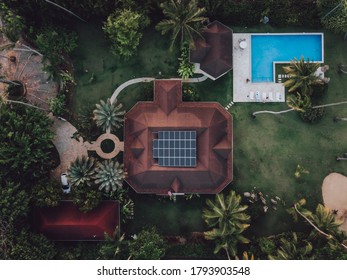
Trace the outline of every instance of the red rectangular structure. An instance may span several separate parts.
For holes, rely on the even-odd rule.
[[[79,210],[77,206],[72,203],[72,201],[61,201],[57,207],[36,208],[34,214],[34,226],[38,232],[43,234],[49,239],[59,241],[79,241],[83,240],[88,241],[99,241],[104,240],[104,233],[107,233],[111,237],[120,223],[120,213],[118,201],[102,201],[98,207],[91,211],[84,213]]]

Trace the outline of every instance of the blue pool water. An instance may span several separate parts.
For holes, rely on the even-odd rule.
[[[323,46],[323,34],[296,34],[274,35],[258,34],[260,35],[251,35],[251,45],[252,67],[252,82],[273,82],[273,62],[276,61],[289,62],[295,57],[299,59],[303,55],[306,61],[308,57],[311,61],[323,62],[323,54],[322,50]]]

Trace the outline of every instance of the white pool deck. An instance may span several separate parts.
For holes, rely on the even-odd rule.
[[[233,36],[233,102],[258,102],[262,103],[273,102],[285,102],[285,89],[283,85],[279,83],[251,83],[251,33],[234,33]],[[240,46],[240,42],[245,42],[247,43],[245,48],[241,48]]]

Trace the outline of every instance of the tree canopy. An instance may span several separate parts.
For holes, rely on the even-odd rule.
[[[166,18],[157,24],[156,29],[160,31],[163,35],[169,32],[172,32],[170,49],[172,49],[174,45],[178,40],[182,46],[184,42],[188,42],[190,45],[194,45],[194,36],[201,36],[200,31],[203,21],[208,19],[202,15],[205,13],[205,9],[198,7],[198,2],[195,0],[169,0],[161,4],[161,7]]]
[[[122,9],[124,10],[117,11],[108,16],[107,20],[103,23],[103,29],[105,33],[112,43],[111,50],[113,54],[118,55],[123,58],[127,59],[135,54],[139,45],[142,35],[141,30],[149,25],[149,19],[145,15],[138,12],[133,11],[129,9]]]
[[[163,237],[160,235],[155,227],[143,230],[135,237],[133,241],[130,242],[129,247],[130,255],[132,259],[141,260],[157,260],[161,259],[164,255],[166,250],[166,246]]]
[[[52,122],[45,114],[38,110],[20,105],[3,105],[0,117],[0,143],[0,178],[5,178],[10,179],[16,182],[35,179],[40,177],[48,172],[53,164],[50,156],[52,145],[53,132],[50,129]]]

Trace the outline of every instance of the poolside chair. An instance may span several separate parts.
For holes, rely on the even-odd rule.
[[[261,101],[261,95],[259,91],[256,91],[255,96],[256,101],[259,102]]]
[[[268,97],[269,100],[272,101],[273,101],[273,93],[271,92],[269,92]]]
[[[267,93],[265,92],[263,92],[262,96],[263,102],[267,101],[268,99]]]
[[[249,99],[252,100],[254,100],[254,93],[252,90],[249,95]]]
[[[276,92],[276,98],[278,101],[282,101],[282,93],[278,92]]]

